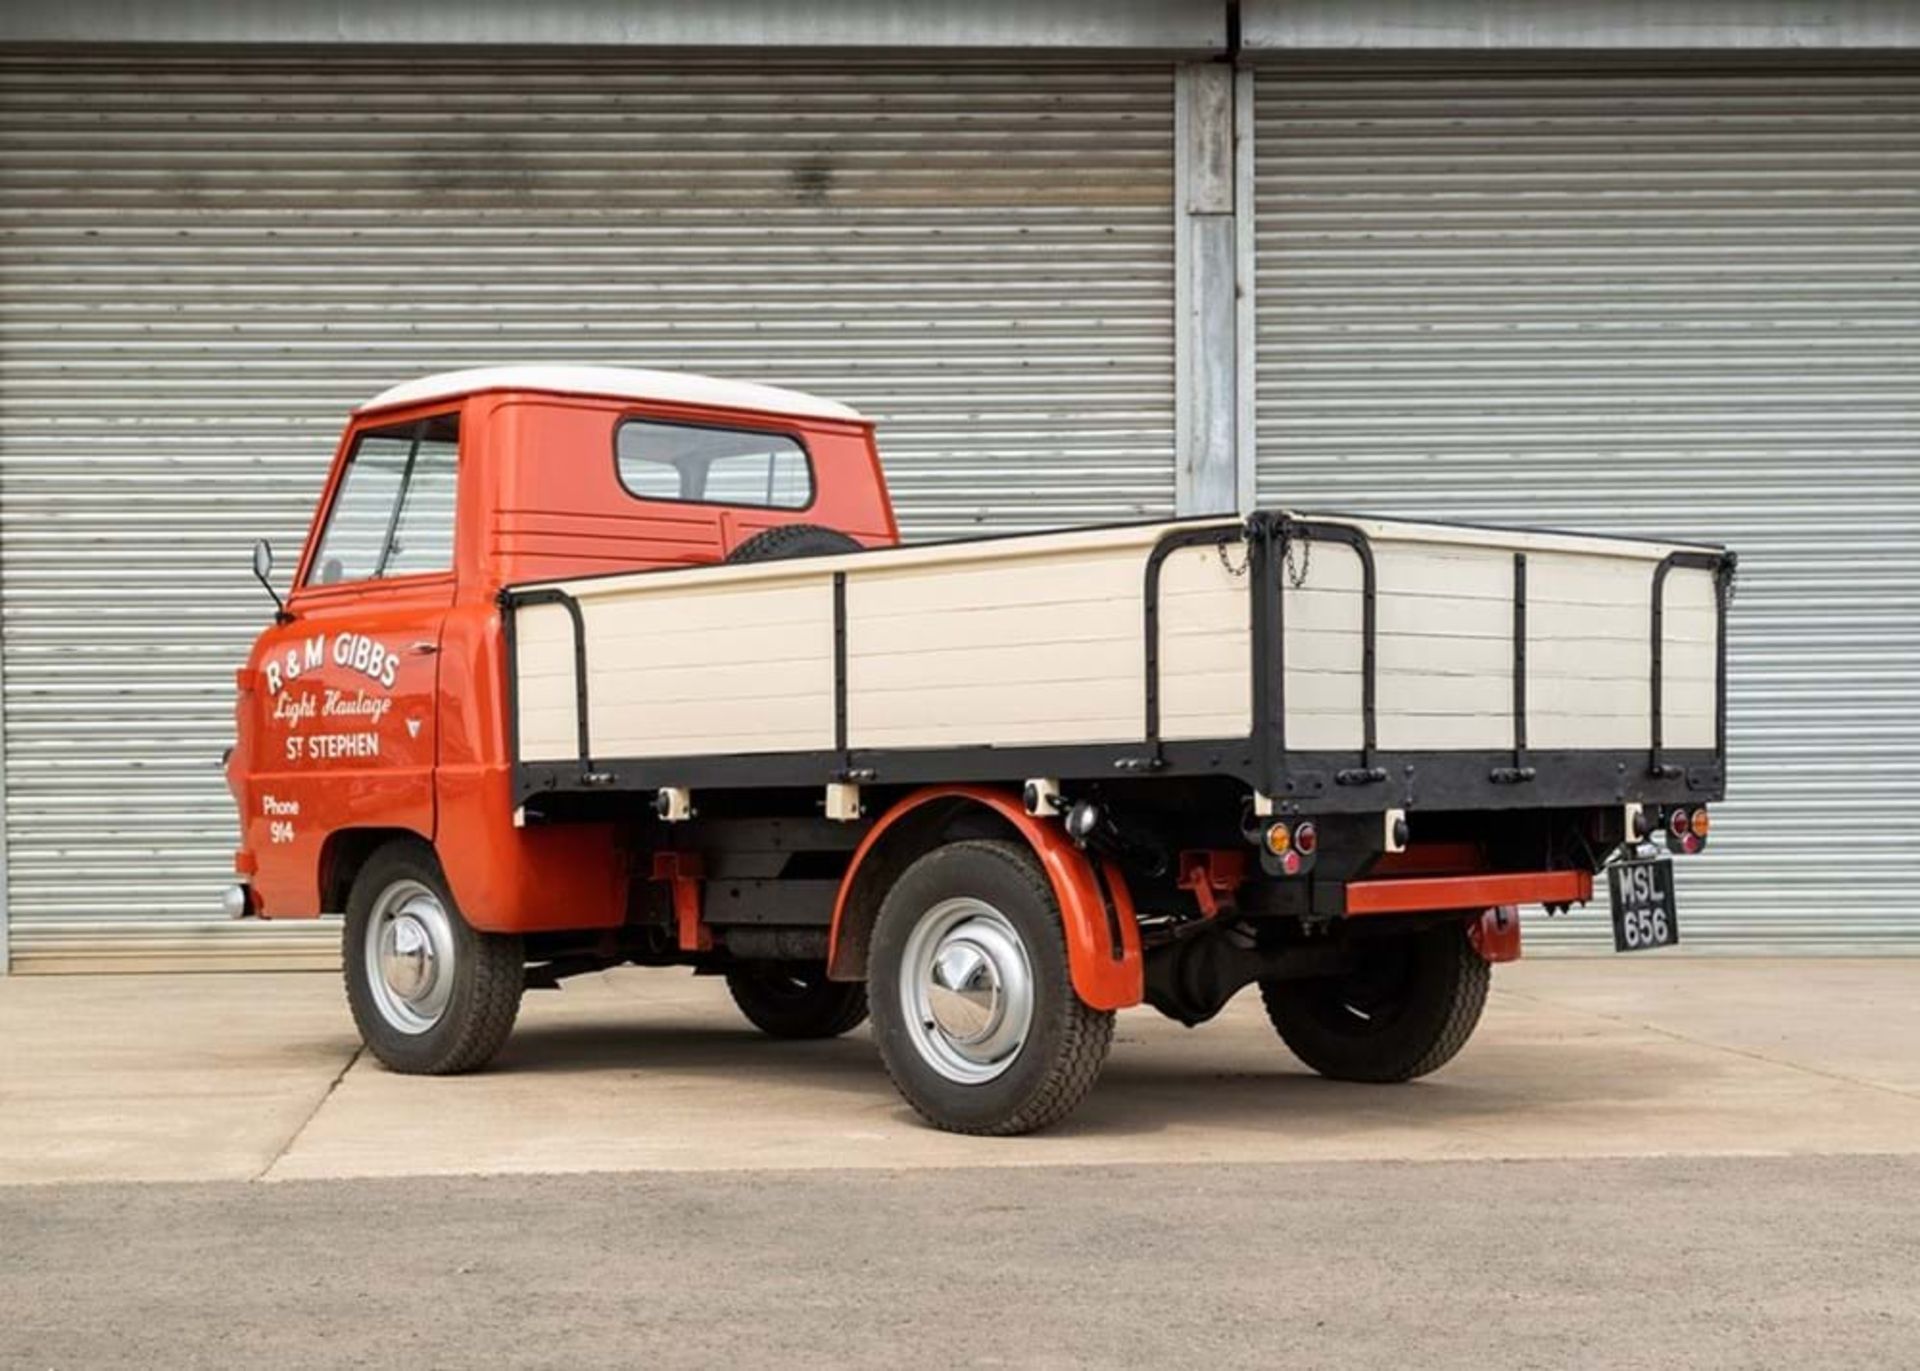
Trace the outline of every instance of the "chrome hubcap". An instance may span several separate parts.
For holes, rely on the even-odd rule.
[[[1032,1028],[1035,982],[1025,946],[1011,922],[998,910],[978,899],[962,897],[940,902],[925,913],[907,941],[901,984],[902,1006],[910,1035],[921,1057],[945,1078],[964,1084],[981,1084],[1000,1076],[1012,1064]]]
[[[381,946],[381,972],[390,991],[405,1000],[416,1000],[432,986],[439,972],[431,940],[423,924],[413,914],[403,913],[387,924],[382,933]]]
[[[396,1029],[411,1034],[424,1033],[433,1027],[443,1014],[452,990],[454,947],[450,916],[435,893],[420,882],[405,879],[388,887],[376,902],[368,927],[364,952],[372,997],[383,1018]]]
[[[949,941],[933,960],[928,990],[929,1008],[939,1030],[956,1043],[974,1043],[989,1034],[1002,1012],[1002,995],[999,974],[989,957],[974,943]]]

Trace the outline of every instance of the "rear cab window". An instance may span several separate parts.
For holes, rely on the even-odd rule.
[[[640,499],[801,511],[813,502],[814,484],[808,452],[796,436],[780,432],[631,418],[621,421],[615,433],[615,460],[620,481],[628,493]]]
[[[457,481],[458,415],[448,414],[362,432],[355,440],[309,568],[305,585],[320,586],[452,571]]]

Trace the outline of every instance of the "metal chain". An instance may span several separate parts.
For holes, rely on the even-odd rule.
[[[1311,540],[1302,535],[1284,538],[1284,561],[1289,584],[1296,590],[1302,588],[1309,574],[1312,554]],[[1215,543],[1216,554],[1223,570],[1234,579],[1244,578],[1249,572],[1251,564],[1251,548],[1250,543],[1239,566],[1234,566],[1229,558],[1226,538]],[[1295,565],[1294,550],[1296,543],[1304,545],[1298,565]]]
[[[1236,568],[1230,562],[1227,551],[1227,540],[1223,539],[1215,544],[1217,556],[1222,567],[1229,576],[1237,579],[1245,577],[1250,569],[1251,551],[1249,546],[1240,566]]]
[[[1283,555],[1286,572],[1291,587],[1297,590],[1302,588],[1310,570],[1312,547],[1311,539],[1301,535],[1294,537],[1288,537],[1284,544]],[[1297,543],[1303,545],[1304,549],[1297,570],[1294,564],[1294,548]]]

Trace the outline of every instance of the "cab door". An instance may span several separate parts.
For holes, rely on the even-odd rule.
[[[455,598],[454,530],[458,468],[458,417],[448,414],[364,430],[356,435],[287,608],[292,618],[267,634],[254,666],[252,686],[256,748],[243,839],[259,864],[255,885],[270,916],[278,893],[283,913],[307,913],[286,905],[306,903],[326,834],[343,827],[400,827],[431,837],[435,830],[436,702],[442,627]]]

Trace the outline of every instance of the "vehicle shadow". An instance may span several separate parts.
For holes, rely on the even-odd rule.
[[[824,1079],[877,1073],[880,1086],[887,1085],[876,1051],[864,1029],[833,1039],[788,1041],[773,1039],[744,1024],[736,1028],[705,1025],[672,1026],[654,1022],[622,1024],[599,1021],[591,1023],[549,1023],[519,1027],[488,1071],[544,1074],[664,1071],[681,1076],[710,1074],[735,1080],[768,1077],[792,1079],[796,1071]]]
[[[1684,1103],[1686,1097],[1711,1090],[1718,1067],[1696,1061],[1684,1075],[1660,1069],[1618,1041],[1508,1038],[1469,1046],[1458,1061],[1429,1078],[1395,1086],[1326,1081],[1295,1061],[1278,1042],[1251,1044],[1246,1030],[1184,1031],[1153,1023],[1140,1032],[1125,1024],[1097,1087],[1075,1114],[1044,1137],[1137,1137],[1179,1126],[1201,1125],[1217,1133],[1248,1129],[1319,1139],[1436,1133],[1480,1133],[1518,1115],[1565,1113],[1638,1116]],[[679,1083],[710,1081],[736,1100],[768,1087],[813,1089],[880,1105],[904,1122],[915,1118],[894,1091],[866,1028],[838,1039],[800,1042],[771,1040],[749,1027],[596,1022],[531,1024],[517,1034],[491,1070],[545,1075],[608,1074],[639,1079],[656,1072]]]

